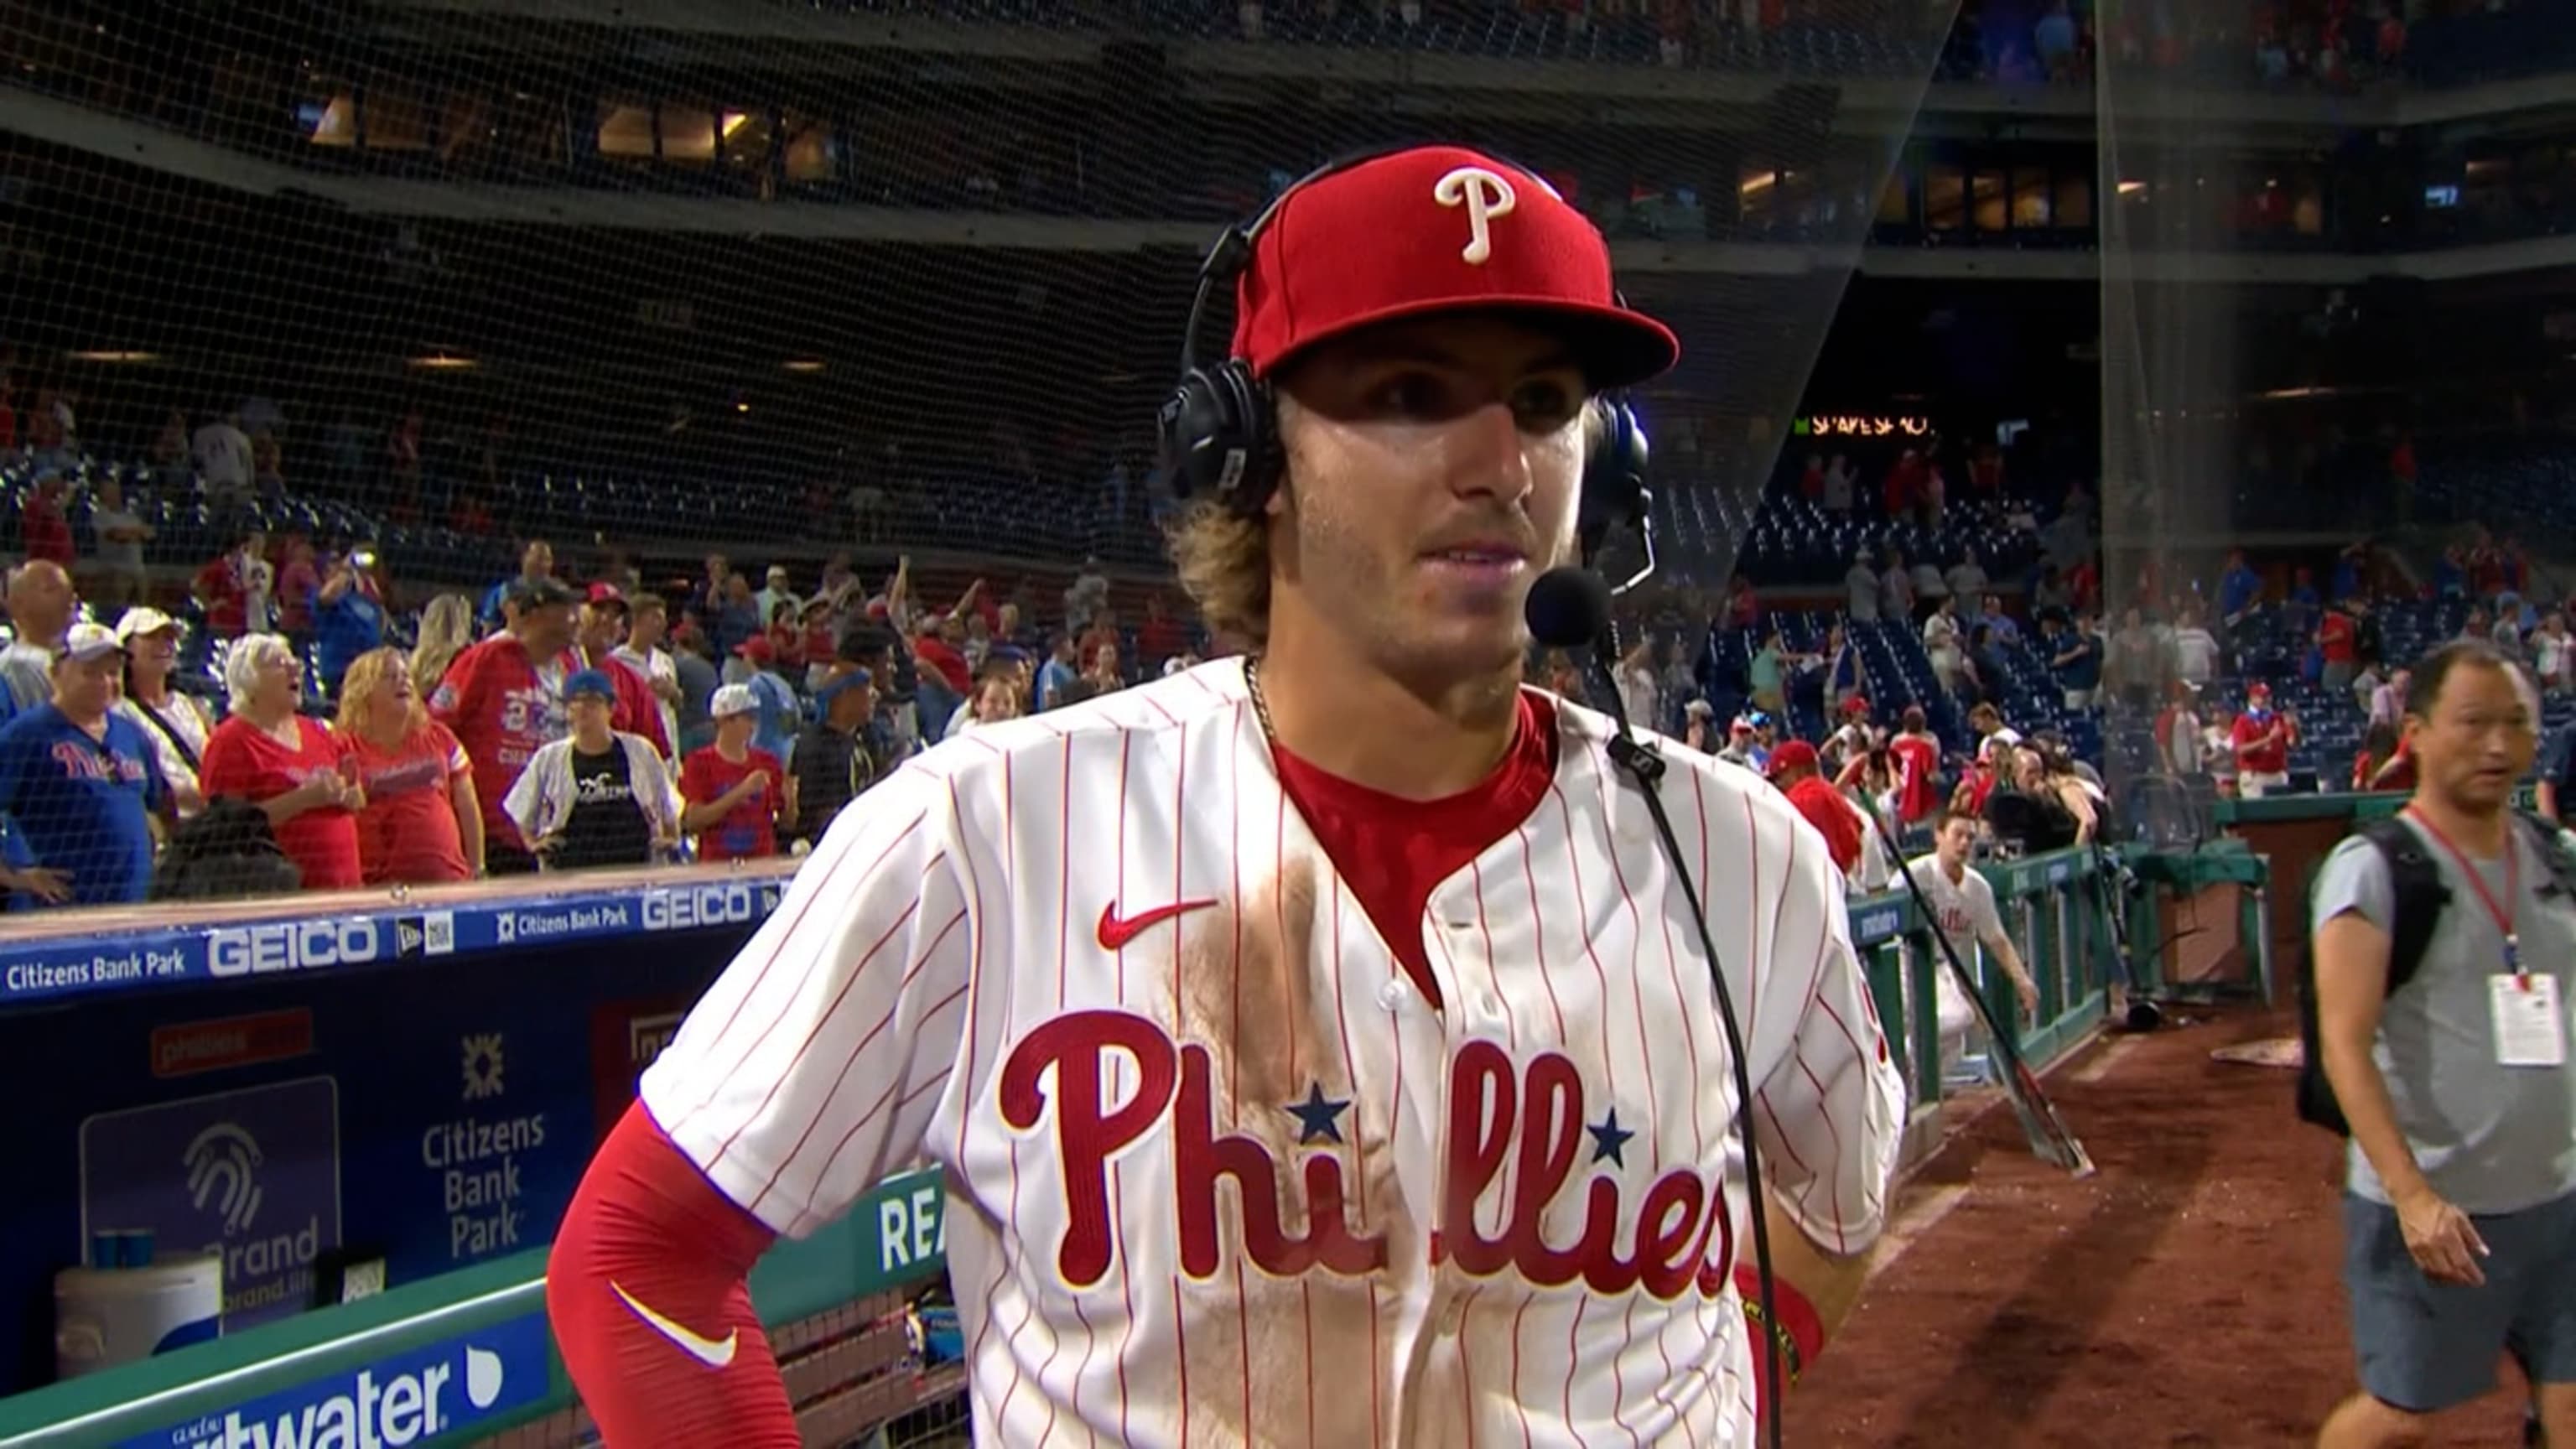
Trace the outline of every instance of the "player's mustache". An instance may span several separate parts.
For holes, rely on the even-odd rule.
[[[1525,519],[1496,517],[1454,522],[1434,531],[1419,550],[1425,555],[1459,550],[1508,551],[1528,559],[1543,561],[1542,552],[1533,531]]]

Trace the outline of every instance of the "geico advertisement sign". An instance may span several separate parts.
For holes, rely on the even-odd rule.
[[[374,962],[388,955],[386,933],[376,922],[361,917],[278,922],[214,929],[208,935],[211,974],[224,977]]]
[[[737,882],[650,890],[642,898],[642,919],[645,930],[658,931],[749,923],[764,917],[776,904],[776,888]]]

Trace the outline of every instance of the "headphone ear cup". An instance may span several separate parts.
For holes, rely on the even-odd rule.
[[[1265,502],[1279,467],[1269,391],[1236,360],[1193,371],[1184,376],[1157,417],[1162,456],[1177,498],[1217,497],[1251,510]]]
[[[1577,516],[1578,540],[1587,559],[1593,555],[1614,525],[1644,526],[1650,497],[1645,483],[1650,452],[1642,427],[1624,400],[1614,395],[1600,395],[1587,404],[1592,414],[1587,431],[1589,449],[1581,482]]]

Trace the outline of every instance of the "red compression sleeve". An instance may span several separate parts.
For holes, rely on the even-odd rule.
[[[1763,1323],[1760,1275],[1757,1266],[1749,1262],[1736,1265],[1734,1277],[1751,1333],[1757,1419],[1770,1413],[1768,1353],[1772,1340],[1780,1344],[1782,1389],[1794,1387],[1806,1367],[1811,1366],[1822,1351],[1826,1337],[1823,1322],[1810,1301],[1789,1282],[1773,1278],[1773,1303],[1779,1317],[1775,1328]]]
[[[716,1189],[638,1104],[620,1121],[587,1170],[550,1252],[547,1316],[568,1370],[608,1449],[656,1449],[723,1444],[730,1449],[801,1449],[802,1440],[769,1343],[748,1297],[747,1275],[775,1235]]]

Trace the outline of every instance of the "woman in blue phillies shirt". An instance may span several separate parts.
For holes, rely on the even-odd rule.
[[[16,905],[98,905],[140,902],[149,894],[155,849],[154,816],[167,814],[172,803],[150,743],[132,722],[112,713],[124,660],[114,633],[103,625],[75,624],[51,666],[53,698],[0,726],[0,811],[34,859],[32,867],[0,871]]]
[[[385,617],[380,584],[375,576],[377,560],[372,548],[362,545],[328,561],[322,584],[316,590],[311,605],[316,633],[315,666],[325,694],[337,702],[345,674],[353,660],[383,644]]]

